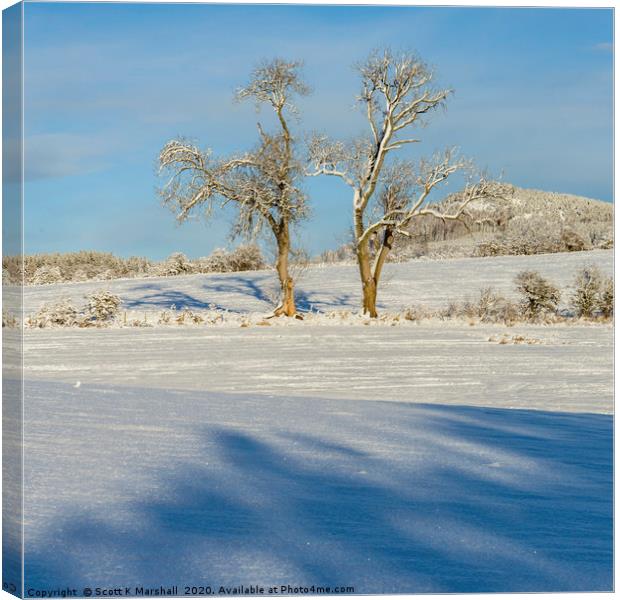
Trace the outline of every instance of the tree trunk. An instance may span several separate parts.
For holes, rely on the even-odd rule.
[[[363,288],[363,310],[364,314],[368,314],[371,318],[377,318],[378,315],[376,307],[377,289],[376,285],[373,279],[371,278],[364,283]]]
[[[278,257],[277,256],[276,268],[281,288],[281,300],[274,312],[274,316],[287,316],[291,317],[297,314],[294,295],[294,282],[289,273],[288,265],[290,248],[290,240],[288,222],[284,221],[281,225],[277,235]]]
[[[373,276],[370,261],[370,253],[369,244],[366,242],[360,245],[359,242],[364,232],[363,213],[361,209],[357,208],[354,211],[354,222],[355,238],[357,242],[356,253],[362,286],[362,302],[363,314],[368,314],[372,319],[377,317],[376,303],[377,289],[375,280]]]
[[[363,314],[368,314],[372,319],[378,316],[376,308],[377,286],[371,270],[369,252],[368,247],[363,247],[357,249],[357,257],[362,285]]]
[[[392,248],[394,238],[392,230],[390,228],[386,228],[384,232],[382,243],[380,248],[376,255],[375,261],[373,267],[373,278],[375,282],[375,286],[378,288],[382,270],[388,255]]]
[[[382,270],[388,255],[392,248],[393,240],[393,233],[389,228],[384,232],[383,239],[375,257],[374,263],[371,268],[370,253],[368,246],[358,247],[357,254],[358,263],[362,285],[363,313],[369,315],[372,319],[378,316],[376,305],[377,295]]]

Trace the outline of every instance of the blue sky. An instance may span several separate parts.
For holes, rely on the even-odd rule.
[[[257,118],[269,126],[270,114],[257,115],[252,105],[234,104],[231,97],[259,59],[278,56],[304,59],[306,79],[314,93],[300,103],[301,119],[296,131],[315,130],[346,138],[366,131],[363,117],[353,106],[359,84],[351,64],[362,59],[375,47],[412,48],[435,67],[438,83],[456,89],[445,112],[438,112],[418,135],[424,142],[411,150],[411,156],[427,155],[448,145],[457,145],[480,165],[518,185],[613,200],[612,10],[554,9],[281,6],[157,4],[27,3],[25,7],[25,41],[26,253],[91,249],[160,259],[177,250],[196,258],[226,244],[230,215],[222,215],[207,225],[199,220],[179,226],[156,194],[155,162],[160,148],[171,137],[186,135],[224,155],[255,144]],[[340,244],[350,224],[350,190],[337,179],[312,179],[306,182],[314,217],[298,231],[301,243],[314,253]]]

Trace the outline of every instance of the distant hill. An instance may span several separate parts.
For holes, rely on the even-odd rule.
[[[574,195],[515,187],[515,194],[510,200],[493,202],[488,201],[471,204],[468,208],[471,218],[465,218],[464,223],[452,221],[443,222],[430,216],[417,219],[410,224],[409,231],[410,237],[401,236],[397,240],[391,260],[402,261],[418,258],[431,258],[498,255],[520,255],[613,248],[613,204]],[[336,250],[323,253],[319,260],[328,261],[349,260],[353,259],[352,247],[345,245]],[[437,207],[447,212],[460,201],[458,194],[452,194],[437,203]]]
[[[613,204],[578,196],[517,187],[513,197],[506,201],[478,203],[468,207],[472,218],[466,220],[467,227],[459,222],[448,228],[441,222],[432,223],[427,220],[421,228],[414,225],[415,235],[424,234],[428,241],[456,239],[468,236],[477,239],[477,255],[514,254],[530,254],[586,250],[596,248],[611,248],[613,244]],[[447,208],[459,199],[450,196],[441,203]]]
[[[600,234],[604,237],[613,232],[613,204],[578,196],[516,187],[514,197],[510,200],[494,206],[489,202],[482,205],[470,205],[470,212],[480,218],[488,217],[491,223],[498,217],[495,227],[488,228],[489,231],[501,232],[528,223],[527,229],[541,225],[546,227],[553,223],[555,228],[573,228],[577,230],[588,229],[582,233]],[[452,197],[448,197],[442,204],[452,203]],[[592,244],[597,241],[592,239]]]

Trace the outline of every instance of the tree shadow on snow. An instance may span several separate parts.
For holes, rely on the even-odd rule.
[[[612,420],[610,416],[448,406],[375,403],[370,420],[361,402],[347,405],[348,415],[338,416],[326,401],[303,422],[289,426],[284,413],[273,415],[265,423],[248,409],[247,422],[231,426],[214,420],[196,428],[200,454],[154,475],[153,495],[129,501],[131,519],[119,522],[114,515],[60,514],[55,529],[55,545],[27,548],[27,582],[31,587],[118,585],[229,585],[233,584],[352,585],[358,593],[569,591],[612,589]]]
[[[226,274],[228,275],[205,276],[202,284],[199,288],[201,292],[200,296],[189,294],[173,287],[174,278],[169,282],[140,284],[131,288],[130,293],[142,292],[139,297],[123,300],[123,307],[129,310],[152,309],[169,309],[173,305],[178,309],[206,310],[212,308],[237,313],[248,312],[247,298],[261,303],[254,310],[258,309],[268,311],[274,308],[278,296],[276,275],[250,276]],[[358,299],[351,294],[338,295],[326,301],[324,295],[309,292],[300,284],[295,290],[296,304],[299,311],[306,312],[313,310],[330,310],[357,307]]]

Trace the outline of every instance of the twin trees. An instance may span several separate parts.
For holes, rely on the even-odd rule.
[[[308,95],[310,90],[301,77],[302,62],[277,59],[263,63],[254,70],[248,84],[237,91],[237,98],[270,107],[278,118],[276,131],[267,132],[258,123],[258,141],[253,149],[240,155],[224,158],[214,156],[211,150],[202,150],[184,139],[171,140],[163,148],[159,157],[160,174],[166,177],[160,191],[164,202],[182,222],[197,210],[208,216],[216,209],[232,203],[236,209],[232,235],[254,237],[262,233],[273,235],[277,249],[276,269],[281,287],[281,299],[274,312],[275,316],[296,316],[294,281],[289,266],[291,251],[291,226],[308,217],[308,201],[300,186],[304,177],[325,176],[338,177],[351,188],[354,241],[361,283],[362,311],[371,317],[377,317],[377,293],[384,265],[397,235],[408,235],[411,224],[418,216],[429,215],[445,220],[457,220],[467,215],[467,206],[477,200],[506,198],[511,192],[510,186],[493,181],[475,171],[472,164],[450,149],[416,163],[398,157],[404,147],[421,141],[411,137],[422,117],[443,105],[451,91],[434,87],[432,71],[412,53],[397,54],[386,50],[373,52],[358,69],[362,87],[357,99],[368,122],[368,134],[346,143],[316,134],[301,147],[289,126],[297,97]],[[432,191],[458,171],[464,178],[462,190],[439,210],[430,202]]]

